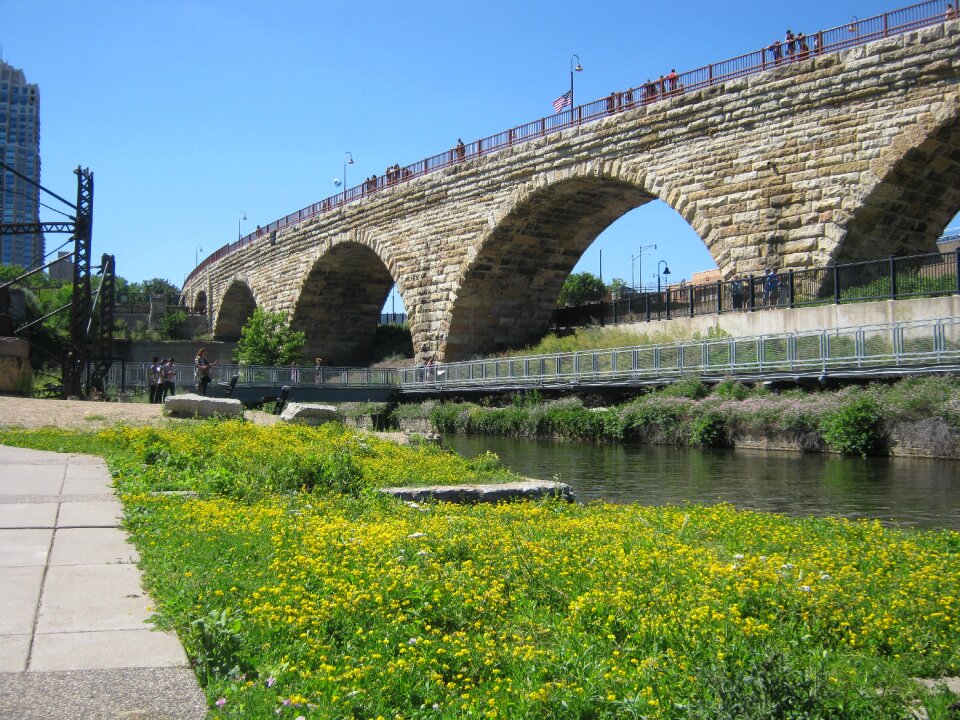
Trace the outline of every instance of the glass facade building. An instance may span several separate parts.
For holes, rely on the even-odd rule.
[[[27,83],[23,72],[0,60],[0,157],[4,164],[36,183],[32,184],[5,167],[0,167],[0,223],[39,223],[40,151],[39,90],[37,85]],[[41,264],[45,253],[43,234],[0,234],[0,264],[21,266],[31,268]]]

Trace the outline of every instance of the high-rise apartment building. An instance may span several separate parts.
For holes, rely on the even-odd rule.
[[[0,167],[0,223],[39,223],[39,193],[40,173],[39,90],[37,84],[28,84],[23,72],[0,60],[0,157],[4,164],[36,183],[32,184],[6,168]],[[40,265],[45,253],[43,234],[0,234],[0,265],[18,265],[28,268]]]

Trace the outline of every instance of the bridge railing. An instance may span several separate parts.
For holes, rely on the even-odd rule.
[[[803,270],[788,270],[775,273],[775,282],[762,275],[699,285],[673,285],[658,292],[643,292],[628,288],[618,299],[555,309],[552,319],[553,327],[578,327],[595,324],[612,324],[729,313],[758,311],[769,308],[789,308],[927,296],[960,294],[960,250],[948,253],[935,253],[898,257]]]
[[[933,320],[909,321],[827,330],[776,334],[742,338],[705,339],[654,345],[540,355],[497,358],[423,366],[398,371],[401,389],[416,391],[451,390],[490,387],[531,387],[591,384],[634,384],[687,376],[711,377],[762,376],[820,373],[843,370],[869,373],[871,369],[914,368],[960,363],[960,317]]]
[[[238,385],[303,386],[349,388],[380,388],[397,386],[399,379],[397,371],[391,368],[323,367],[318,369],[313,366],[279,367],[241,365],[216,363],[211,369],[211,383],[228,384],[234,375],[238,376]],[[149,362],[114,364],[108,373],[107,385],[126,390],[144,390],[149,384]],[[194,392],[195,377],[193,364],[181,364],[176,367],[176,391],[182,393]]]
[[[674,78],[662,78],[559,113],[536,120],[466,144],[462,149],[452,148],[399,169],[394,176],[379,176],[373,184],[367,181],[272,222],[235,242],[223,246],[203,260],[187,277],[185,284],[203,269],[260,238],[319,214],[332,210],[386,188],[482,155],[606,116],[755,73],[792,62],[802,61],[819,54],[834,52],[882,38],[945,21],[948,3],[957,0],[930,0],[918,4],[815,33],[805,38],[805,45],[795,45],[793,54],[783,42],[778,55],[772,46],[679,74]]]

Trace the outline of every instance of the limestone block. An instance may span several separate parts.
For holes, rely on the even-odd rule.
[[[232,417],[243,417],[243,406],[240,400],[232,398],[216,398],[192,394],[186,394],[168,397],[164,403],[164,412],[172,417],[189,418],[196,417],[205,418],[217,416]]]
[[[420,502],[429,500],[462,504],[483,503],[493,503],[517,500],[530,500],[548,497],[557,497],[571,502],[575,501],[572,490],[568,484],[552,481],[526,480],[524,481],[498,484],[414,487],[398,487],[384,488],[379,491],[407,501]]]
[[[335,406],[325,405],[314,403],[301,403],[291,402],[286,404],[280,416],[281,420],[285,422],[306,424],[312,426],[339,420],[339,414]]]

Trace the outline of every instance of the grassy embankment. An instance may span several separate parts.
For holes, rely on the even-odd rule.
[[[288,426],[264,428],[235,422],[189,422],[153,429],[120,428],[93,433],[5,431],[0,441],[46,449],[93,452],[107,456],[125,505],[125,522],[138,547],[148,589],[157,602],[158,623],[179,632],[208,696],[214,718],[737,718],[899,718],[919,698],[934,718],[949,718],[950,695],[927,695],[911,678],[960,674],[960,533],[904,532],[867,522],[779,517],[722,506],[659,508],[543,502],[470,507],[407,505],[370,492],[376,485],[506,479],[491,456],[470,463],[432,447],[402,448],[331,425],[317,430]],[[167,490],[192,490],[194,495],[156,493]]]
[[[787,439],[803,449],[832,451],[850,454],[884,452],[891,432],[898,423],[928,420],[945,429],[930,446],[932,455],[950,456],[960,428],[960,378],[945,376],[906,379],[892,384],[874,384],[831,391],[796,389],[774,392],[764,387],[748,387],[732,380],[710,387],[696,380],[683,380],[615,407],[590,407],[590,398],[573,397],[545,402],[536,390],[504,399],[508,405],[501,407],[472,403],[430,402],[397,406],[393,413],[400,418],[428,418],[440,432],[485,435],[528,436],[706,446],[726,446],[745,436]]]

